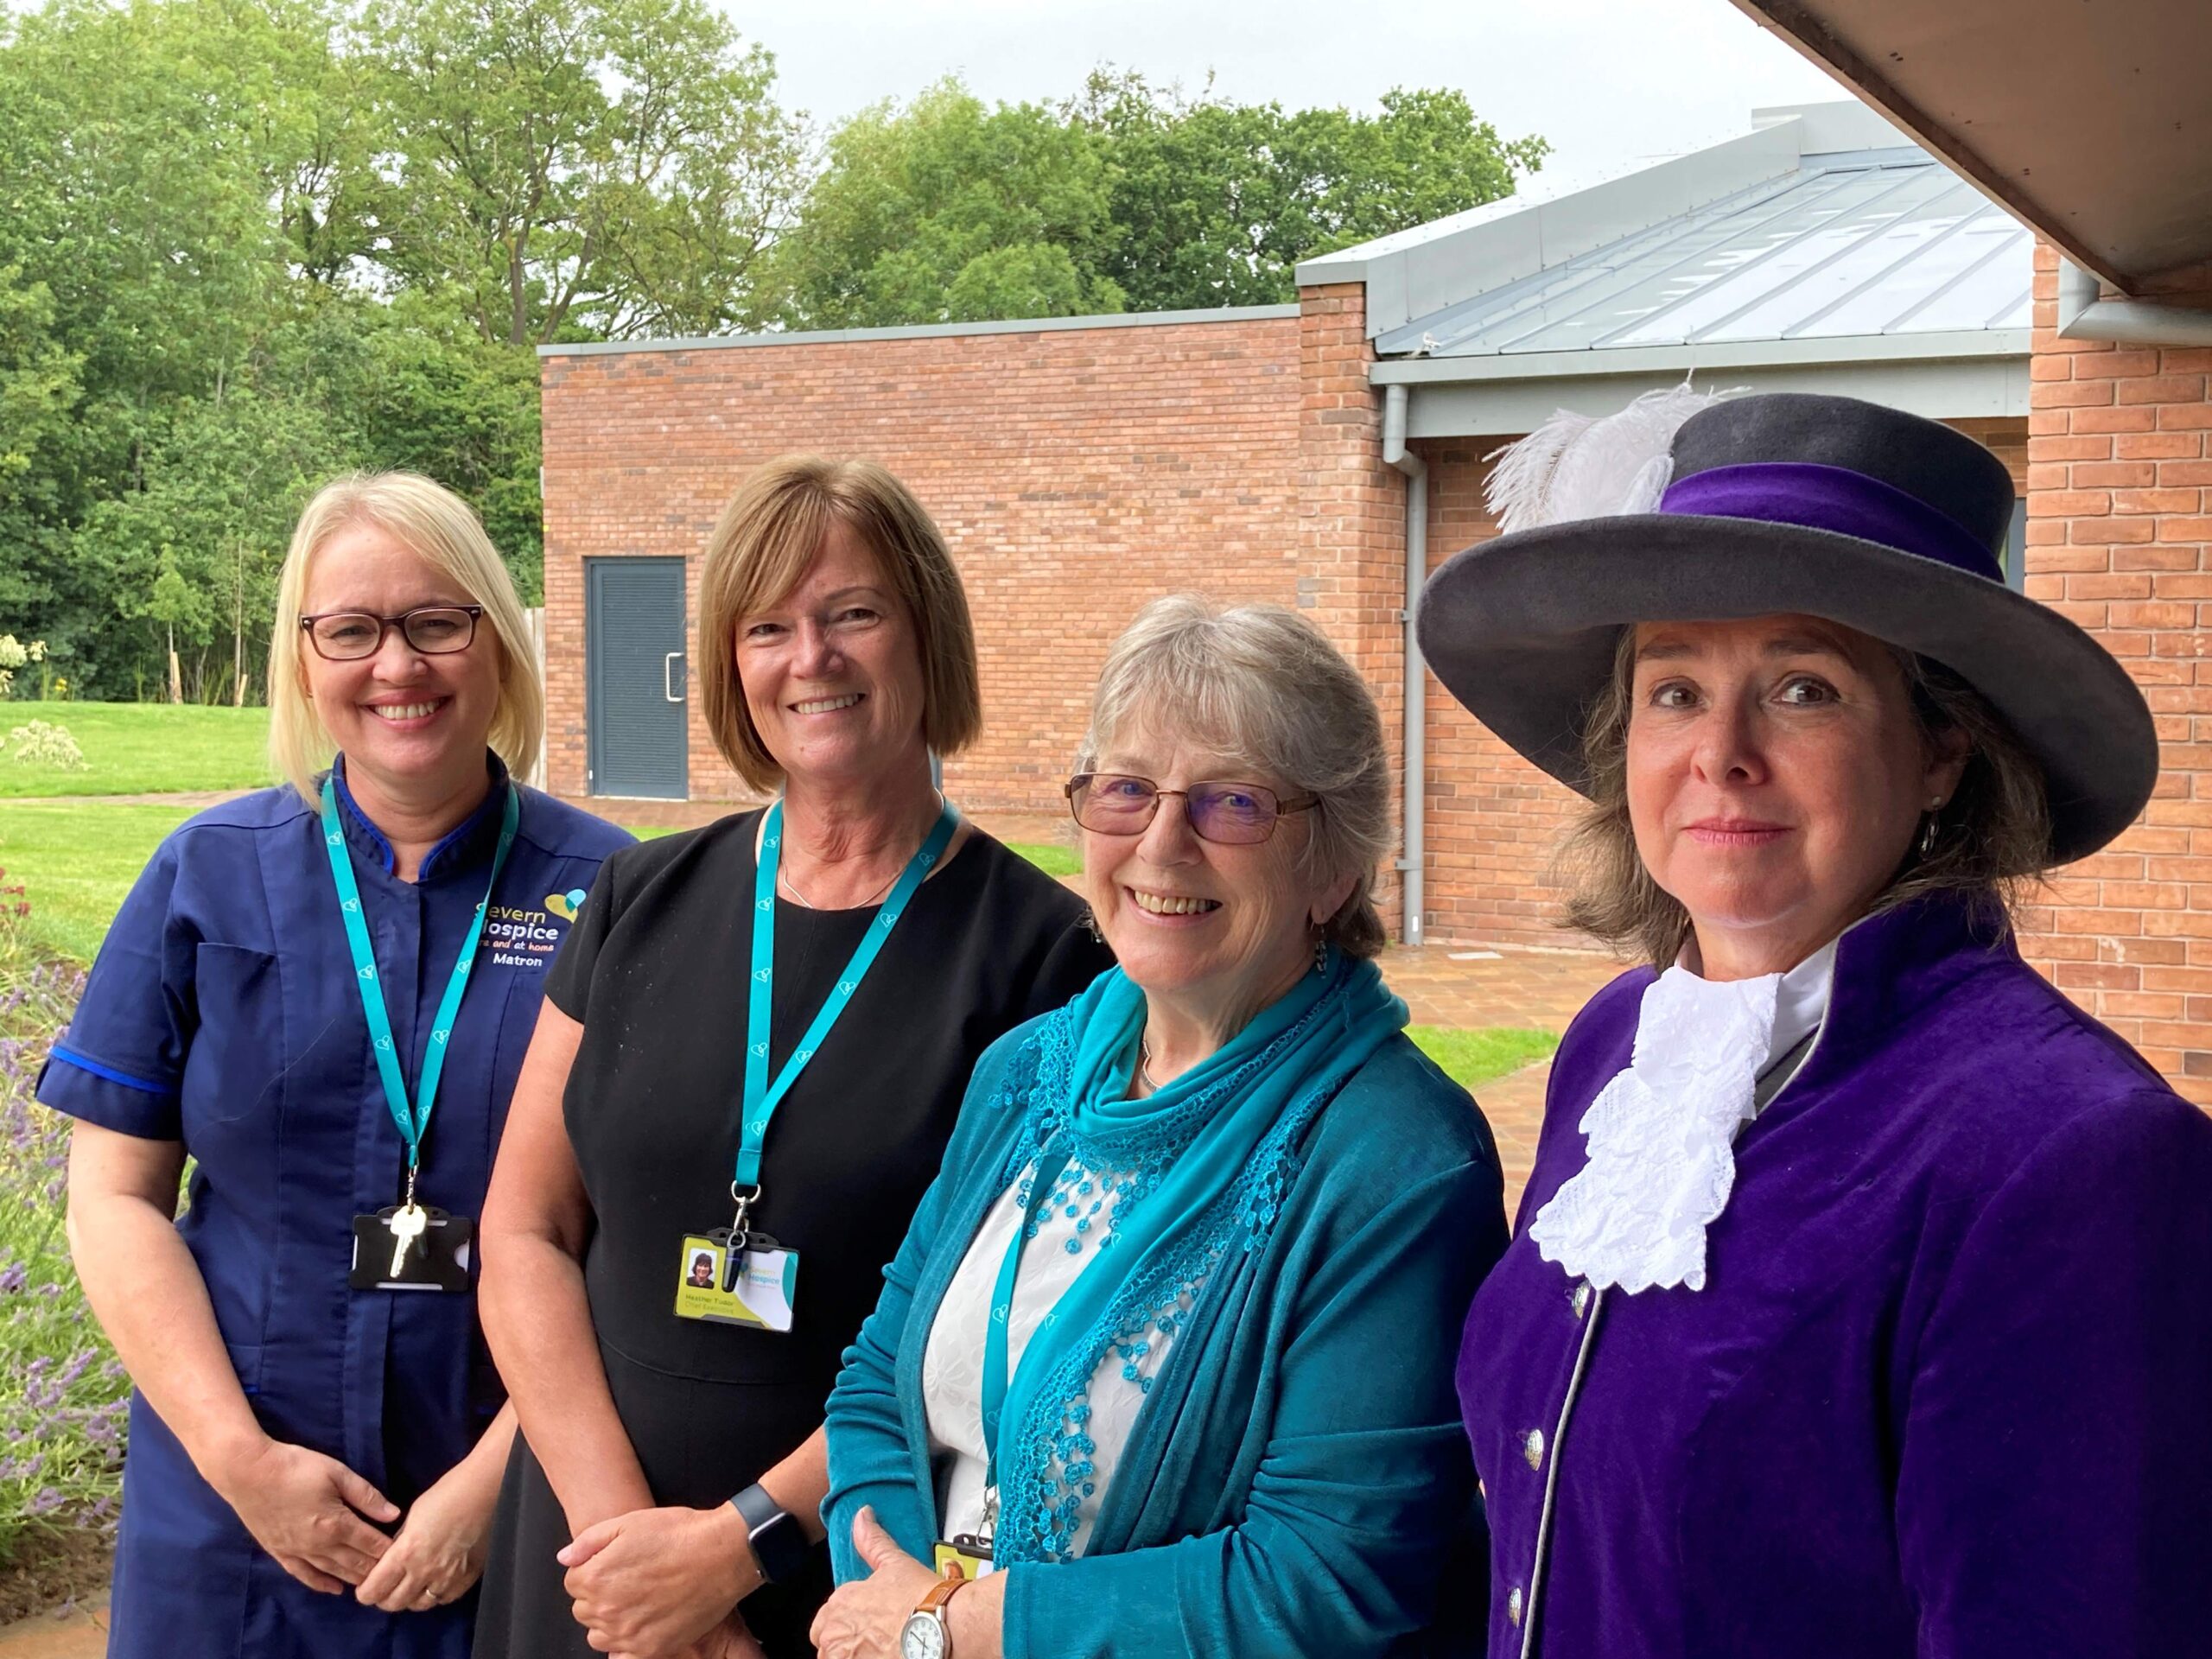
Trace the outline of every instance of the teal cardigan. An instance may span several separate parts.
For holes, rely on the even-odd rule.
[[[1468,1543],[1475,1484],[1452,1381],[1459,1331],[1477,1285],[1507,1245],[1499,1161],[1487,1126],[1470,1098],[1401,1034],[1390,1038],[1317,1116],[1274,1230],[1262,1247],[1230,1260],[1206,1284],[1136,1420],[1080,1560],[1008,1568],[1002,1639],[1009,1659],[1184,1652],[1224,1656],[1400,1654],[1424,1649],[1449,1560]],[[1009,1084],[1033,1066],[1033,1021],[1001,1037],[980,1059],[942,1166],[887,1274],[884,1295],[848,1353],[826,1410],[830,1484],[823,1510],[840,1583],[865,1573],[849,1541],[855,1514],[868,1504],[904,1551],[927,1562],[938,1527],[920,1373],[926,1339],[946,1287],[1001,1186],[1023,1110]],[[1445,1645],[1479,1645],[1480,1609]]]

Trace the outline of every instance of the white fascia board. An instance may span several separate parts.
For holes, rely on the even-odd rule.
[[[2027,359],[2031,349],[2030,330],[2012,329],[1822,337],[1572,351],[1380,359],[1369,366],[1370,385],[1427,385],[1600,378],[1643,373],[1684,374],[1810,365]]]
[[[1729,370],[1713,378],[1711,387],[1760,393],[1789,391],[1858,397],[1935,419],[2024,417],[2029,411],[2029,365],[2024,357],[1989,356],[1931,361],[1868,359],[1854,362],[1765,365]],[[1418,385],[1411,390],[1408,422],[1408,438],[1511,437],[1525,434],[1560,409],[1598,417],[1618,411],[1638,395],[1681,384],[1679,370],[1590,376]]]
[[[1791,119],[1550,200],[1529,202],[1512,198],[1298,264],[1294,277],[1300,287],[1359,282],[1366,283],[1366,330],[1370,338],[1767,181],[1782,177],[1799,165],[1803,122]]]

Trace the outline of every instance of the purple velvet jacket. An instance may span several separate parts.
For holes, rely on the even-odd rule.
[[[1961,902],[1929,901],[1862,922],[1841,939],[1827,1022],[1802,1069],[1738,1138],[1733,1196],[1709,1231],[1706,1288],[1593,1293],[1541,1257],[1526,1224],[1586,1160],[1580,1116],[1628,1058],[1649,970],[1623,975],[1577,1017],[1554,1065],[1544,1131],[1513,1243],[1473,1301],[1457,1382],[1493,1529],[1491,1656],[1923,1659],[2203,1656],[2212,1651],[2212,1122],[2174,1094],[2132,1049],[2053,990]]]

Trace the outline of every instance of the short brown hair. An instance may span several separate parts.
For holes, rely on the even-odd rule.
[[[978,666],[972,624],[962,583],[942,534],[912,493],[887,470],[874,462],[796,456],[771,461],[746,480],[725,508],[709,539],[701,575],[696,659],[707,724],[718,748],[742,779],[756,790],[772,791],[783,770],[761,741],[747,709],[734,658],[734,629],[740,620],[779,603],[792,591],[819,552],[832,520],[846,524],[876,556],[915,628],[924,679],[923,728],[929,748],[940,756],[953,754],[974,741],[982,727]]]
[[[1870,916],[1941,891],[1988,896],[2008,915],[2026,889],[2050,868],[2051,824],[2043,770],[1985,697],[1948,667],[1891,645],[1902,671],[1919,731],[1925,742],[1955,730],[1967,739],[1967,760],[1958,787],[1937,821],[1935,846],[1923,858],[1916,848],[1866,911]],[[1627,800],[1626,754],[1635,666],[1635,628],[1623,627],[1611,677],[1586,720],[1581,743],[1592,797],[1561,847],[1557,871],[1570,892],[1562,924],[1663,969],[1673,964],[1690,935],[1688,912],[1654,880],[1637,852]]]

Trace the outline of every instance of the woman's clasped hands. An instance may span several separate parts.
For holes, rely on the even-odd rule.
[[[564,1586],[592,1649],[624,1659],[761,1659],[761,1649],[733,1608],[761,1582],[742,1518],[728,1504],[707,1510],[677,1506],[637,1510],[587,1528],[556,1555],[566,1572]]]
[[[253,1537],[290,1576],[315,1591],[335,1594],[366,1581],[394,1541],[369,1523],[397,1522],[402,1512],[369,1482],[337,1460],[303,1446],[265,1438],[232,1459],[213,1482]]]

